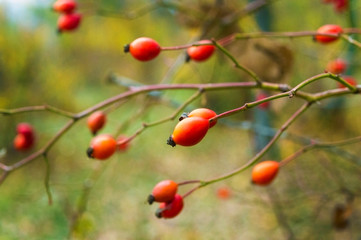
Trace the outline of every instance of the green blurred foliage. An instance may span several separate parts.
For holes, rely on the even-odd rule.
[[[86,127],[86,120],[82,119],[56,143],[49,153],[51,191],[53,195],[53,205],[49,206],[44,184],[47,164],[40,158],[12,173],[0,187],[0,240],[17,239],[262,239],[355,239],[361,238],[360,207],[360,149],[354,145],[331,151],[313,151],[301,156],[283,169],[274,183],[268,189],[250,185],[250,170],[221,183],[214,184],[195,192],[185,200],[185,208],[177,218],[171,220],[155,219],[154,212],[157,206],[148,206],[145,201],[154,184],[163,179],[182,181],[196,179],[209,179],[231,171],[244,163],[254,155],[253,130],[242,121],[252,122],[253,109],[218,124],[199,145],[189,148],[179,146],[172,148],[165,144],[177,120],[149,128],[131,142],[131,148],[126,152],[117,154],[107,161],[99,163],[86,157],[85,152],[92,136]],[[155,38],[163,46],[174,46],[192,42],[200,36],[220,38],[228,31],[259,31],[252,13],[224,29],[217,20],[209,31],[204,32],[203,23],[218,16],[200,14],[214,1],[163,1],[157,8],[142,12],[147,6],[158,1],[78,1],[84,18],[78,31],[60,35],[56,33],[57,14],[47,8],[29,9],[35,13],[39,24],[31,28],[9,22],[3,8],[0,14],[0,108],[5,109],[36,105],[48,104],[70,112],[79,112],[124,91],[122,87],[108,82],[107,77],[111,72],[143,84],[247,81],[247,77],[232,67],[230,61],[220,54],[201,64],[192,62],[183,65],[184,51],[167,51],[151,62],[139,62],[123,52],[123,46],[141,35]],[[283,158],[296,151],[311,138],[329,141],[361,135],[359,115],[360,96],[348,96],[342,109],[327,109],[327,100],[309,110],[277,144]],[[165,100],[171,100],[181,103],[191,95],[192,91],[165,91],[160,100],[145,96],[137,96],[109,110],[107,126],[100,132],[131,135],[145,122],[153,122],[168,116],[174,112],[174,108]],[[278,0],[272,2],[273,30],[278,31],[314,30],[327,22],[348,26],[348,13],[338,14],[329,6],[318,1],[294,1]],[[330,46],[320,46],[308,38],[269,40],[288,47],[293,54],[293,66],[283,81],[293,86],[305,79],[323,71],[329,60],[346,54],[347,44],[341,41]],[[15,163],[30,153],[16,153],[12,146],[16,124],[25,121],[35,125],[37,141],[34,150],[42,148],[68,120],[48,112],[34,112],[0,117],[0,149],[7,149],[0,161],[7,164]],[[254,90],[227,90],[216,92],[208,92],[191,107],[207,106],[223,112],[253,100]],[[336,204],[347,204],[345,189],[355,194],[350,226],[339,232],[332,225],[332,213]],[[279,99],[271,103],[277,130],[302,103],[300,99]],[[234,43],[233,54],[238,57],[256,55],[247,48],[247,40]],[[334,81],[322,80],[307,88],[311,92],[335,88]],[[232,196],[225,201],[216,197],[216,189],[223,184],[231,188]],[[249,1],[227,1],[227,11],[239,9]],[[350,64],[355,66],[354,77],[360,77],[359,62],[356,57]],[[356,2],[354,11],[360,12],[361,4]],[[190,187],[184,186],[179,190],[184,194]],[[267,77],[272,69],[264,69],[263,74]],[[274,128],[261,133],[273,135]],[[257,62],[257,59],[246,58],[246,62]],[[262,42],[267,46],[274,46],[268,42]],[[173,65],[174,73],[168,73]],[[96,172],[96,178],[88,180]]]

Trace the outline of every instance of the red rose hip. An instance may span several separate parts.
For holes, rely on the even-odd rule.
[[[218,115],[212,110],[207,108],[200,108],[196,109],[185,115],[188,117],[200,117],[208,120]],[[213,120],[215,121],[210,122],[210,128],[214,126],[217,122],[217,119]]]
[[[90,130],[94,135],[105,125],[106,121],[106,116],[104,112],[102,111],[97,111],[93,113],[88,117],[87,122],[88,127]]]
[[[267,185],[271,183],[276,176],[278,172],[279,168],[279,163],[275,161],[264,161],[255,165],[252,171],[252,183],[259,185]]]
[[[13,142],[14,148],[21,151],[29,149],[33,146],[35,138],[34,131],[33,127],[28,123],[22,122],[24,123],[21,123],[17,124],[16,130],[17,134]]]
[[[345,60],[341,59],[336,59],[332,61],[330,61],[327,65],[326,70],[334,74],[340,74],[344,73],[347,67],[347,64]]]
[[[30,138],[34,137],[34,131],[32,126],[28,123],[22,122],[24,123],[19,123],[16,128],[16,132],[19,134],[23,135],[28,138]]]
[[[203,139],[207,132],[209,128],[210,124],[209,125],[209,120],[204,118],[198,117],[189,117],[182,120],[176,125],[172,135],[171,136],[167,141],[167,144],[171,145],[173,147],[177,145],[188,146],[192,146],[198,143]]]
[[[20,151],[24,151],[29,149],[33,146],[34,140],[34,138],[33,137],[29,138],[22,134],[17,134],[15,138],[14,139],[13,144],[15,149]]]
[[[159,44],[154,40],[150,38],[144,37],[140,37],[124,47],[124,52],[130,52],[132,56],[136,59],[140,61],[148,61],[153,59],[158,56],[161,50],[161,48]]]
[[[159,218],[173,218],[177,216],[182,210],[184,205],[182,196],[178,194],[176,194],[171,202],[164,202],[160,203],[159,207],[156,212],[156,216]]]
[[[171,180],[164,180],[156,184],[152,191],[152,193],[153,194],[149,195],[147,200],[149,204],[151,204],[155,201],[156,202],[168,202],[172,200],[177,192],[178,186],[178,184]]]
[[[343,33],[343,29],[338,25],[332,24],[328,24],[321,26],[317,31],[317,33],[328,34],[335,34],[337,35]],[[330,43],[335,41],[339,39],[339,36],[330,36],[320,35],[316,35],[315,38],[316,41],[325,44]]]
[[[200,62],[200,61],[204,61],[211,57],[215,49],[215,47],[210,40],[202,40],[197,43],[202,44],[210,43],[208,44],[210,45],[202,45],[189,47],[187,50],[187,56],[189,59],[187,60],[192,60]]]
[[[80,14],[74,13],[70,13],[68,14],[64,14],[59,17],[58,22],[58,32],[60,33],[66,31],[72,31],[76,29],[77,29],[81,21],[82,17]]]
[[[93,158],[100,160],[104,160],[107,159],[113,155],[116,150],[117,145],[116,140],[111,136],[107,134],[102,134],[95,137],[91,140],[90,146],[87,150],[87,153],[88,157]]]
[[[77,7],[77,3],[73,0],[57,0],[53,5],[53,10],[60,13],[72,13]]]

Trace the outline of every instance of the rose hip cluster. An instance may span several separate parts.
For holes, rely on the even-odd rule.
[[[178,184],[171,180],[164,180],[159,182],[154,186],[152,191],[150,195],[148,196],[147,201],[150,204],[154,204],[153,203],[158,201],[159,205],[155,213],[156,217],[161,218],[167,219],[176,217],[182,210],[184,206],[184,201],[182,196],[177,193],[178,189]],[[274,180],[277,175],[279,171],[280,166],[279,162],[268,160],[259,163],[255,165],[252,171],[252,183],[257,185],[264,186],[268,185]],[[222,191],[218,191],[218,196],[223,199],[228,198],[230,194],[229,189],[222,189]]]
[[[91,140],[89,148],[87,149],[87,153],[88,157],[93,158],[99,160],[105,160],[109,158],[117,151],[126,151],[129,146],[129,140],[125,135],[121,135],[116,139],[109,134],[101,134],[96,136]],[[106,114],[102,111],[96,111],[89,116],[87,120],[87,124],[90,131],[94,136],[105,126],[107,119]]]
[[[146,37],[140,37],[131,42],[131,43],[124,46],[124,51],[125,53],[129,52],[134,58],[140,61],[149,61],[157,57],[163,49],[161,47],[158,42],[150,38]],[[201,45],[194,46],[187,48],[187,53],[186,62],[193,60],[199,62],[204,61],[211,57],[215,49],[215,47],[210,40],[202,40],[196,43]]]
[[[210,128],[212,128],[217,122],[217,115],[213,110],[205,108],[200,108],[194,110],[189,113],[183,113],[180,118],[171,135],[167,140],[167,144],[173,147],[177,145],[186,146],[193,146],[200,142],[205,136]],[[153,189],[147,200],[148,203],[159,202],[159,206],[155,214],[159,218],[174,218],[182,211],[184,204],[182,196],[177,193],[178,188],[178,184],[171,180],[165,180],[156,184]],[[162,50],[159,44],[151,38],[141,37],[124,46],[124,52],[129,52],[136,59],[140,61],[149,61],[157,57]],[[259,163],[255,165],[252,171],[252,183],[263,186],[268,185],[274,180],[278,173],[280,166],[279,162],[268,160]],[[187,61],[193,60],[196,61],[206,61],[213,53],[216,47],[208,40],[202,40],[197,43],[201,45],[195,45],[187,49]],[[342,28],[336,25],[325,25],[318,30],[318,33],[325,34],[340,34],[343,32]],[[322,43],[328,43],[337,40],[339,36],[335,36],[315,35],[315,41]],[[257,101],[267,97],[263,92],[257,96]],[[269,101],[259,105],[266,110],[269,106]],[[222,193],[222,197],[227,199],[229,192]],[[89,149],[95,157],[95,147]],[[113,151],[115,143],[111,142]],[[93,128],[93,133],[98,128]]]
[[[75,11],[77,7],[77,3],[73,0],[57,0],[53,5],[53,10],[61,14],[57,21],[58,32],[61,33],[65,31],[72,31],[78,28],[82,18],[81,14],[74,12]]]
[[[151,193],[148,197],[147,201],[150,205],[154,202],[160,202],[159,206],[155,213],[158,218],[173,218],[177,216],[182,210],[184,205],[183,201],[183,197],[177,193],[178,188],[178,184],[171,180],[163,180],[155,185]]]
[[[19,123],[17,126],[16,130],[17,134],[14,139],[14,142],[13,142],[15,150],[24,151],[29,149],[34,145],[35,137],[34,130],[32,126],[28,123]]]

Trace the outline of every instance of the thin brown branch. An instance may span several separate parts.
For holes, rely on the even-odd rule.
[[[43,111],[47,111],[63,116],[70,118],[74,118],[75,116],[74,114],[57,108],[49,105],[40,105],[38,106],[28,106],[19,108],[11,109],[0,109],[0,114],[7,115],[17,114],[22,113],[30,112]]]
[[[307,152],[314,149],[319,148],[329,148],[338,147],[351,144],[357,143],[361,142],[361,136],[359,136],[357,137],[351,138],[333,142],[316,142],[316,141],[310,144],[303,147],[280,162],[280,166],[283,166]]]

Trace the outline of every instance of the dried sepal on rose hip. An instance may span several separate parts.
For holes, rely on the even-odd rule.
[[[210,125],[209,120],[204,118],[198,117],[188,117],[178,122],[174,129],[173,133],[172,134],[167,141],[167,144],[172,146],[173,147],[177,145],[186,146],[191,146],[195,145],[201,141],[205,136],[208,130]]]
[[[317,33],[326,34],[334,34],[338,35],[343,33],[343,29],[338,25],[334,24],[328,24],[324,25],[319,28],[318,27]],[[318,42],[324,44],[330,43],[335,41],[339,39],[339,36],[333,36],[319,35],[315,35],[314,39]]]
[[[252,183],[259,185],[267,185],[271,183],[277,175],[277,174],[279,170],[279,162],[268,160],[269,161],[264,161],[257,164],[253,167],[252,172]]]
[[[89,116],[87,120],[87,124],[89,129],[92,133],[94,135],[101,129],[102,129],[106,122],[106,114],[102,111],[96,111]]]
[[[177,192],[178,188],[178,184],[175,182],[171,180],[163,180],[155,185],[153,189],[151,194],[148,196],[147,201],[150,205],[154,202],[168,202],[172,200],[175,196]]]
[[[146,37],[141,37],[136,39],[132,42],[131,43],[124,46],[124,51],[125,53],[130,52],[132,56],[136,59],[140,61],[149,61],[157,57],[161,51],[161,48],[159,44],[154,40],[150,38]]]
[[[208,44],[209,42],[209,45],[202,45],[189,47],[187,50],[186,60],[187,62],[191,60],[199,62],[204,61],[211,57],[214,51],[215,51],[215,47],[210,40],[201,40],[196,44]]]
[[[95,136],[91,141],[90,146],[87,150],[87,153],[88,157],[93,158],[100,160],[104,160],[107,159],[113,155],[116,150],[117,146],[117,142],[116,141],[111,135],[107,134],[100,134],[102,135]]]
[[[60,13],[71,13],[77,8],[77,4],[76,1],[72,0],[59,0],[55,1],[52,7],[53,10]]]
[[[213,110],[206,108],[197,108],[199,109],[195,109],[189,113],[183,113],[179,119],[180,121],[188,117],[200,117],[208,120],[212,118],[217,116],[217,115]],[[217,123],[217,119],[216,119],[211,122],[210,123],[210,128],[211,128]]]
[[[156,217],[161,218],[165,218],[165,219],[169,218],[173,218],[177,216],[182,210],[184,205],[183,198],[181,195],[177,194],[176,194],[173,199],[169,202],[164,202],[160,203],[158,208],[155,213]]]
[[[57,25],[58,27],[58,33],[66,32],[69,31],[73,31],[76,29],[77,29],[81,22],[82,16],[81,14],[75,13],[69,13],[67,14],[62,14],[58,19]]]

